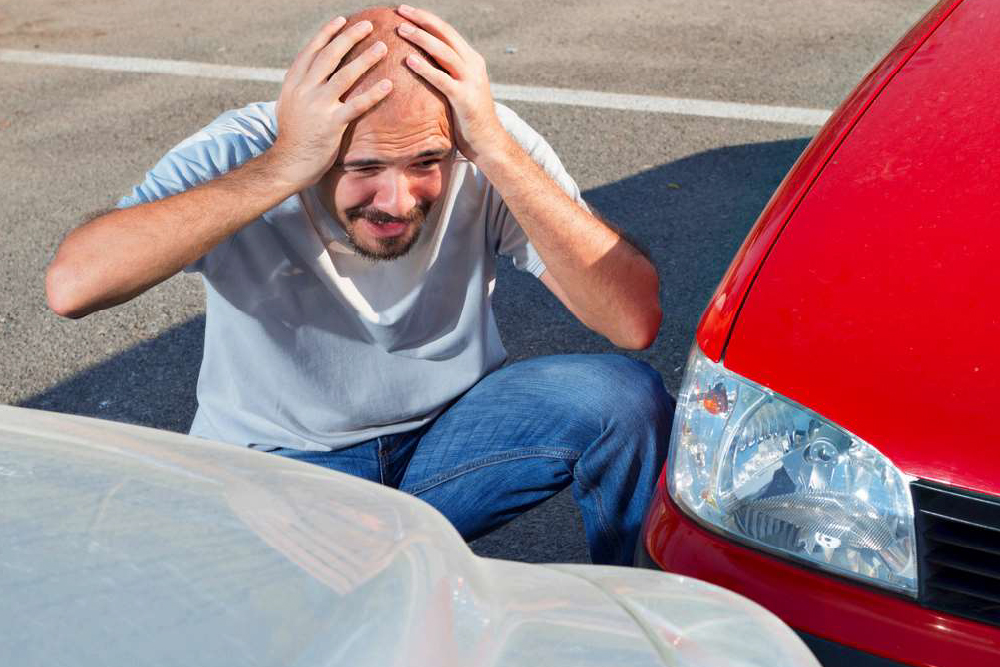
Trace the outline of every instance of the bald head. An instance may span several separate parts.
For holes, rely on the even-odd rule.
[[[378,41],[384,42],[387,47],[387,54],[360,78],[345,96],[345,100],[369,88],[383,78],[389,78],[393,83],[393,92],[376,107],[397,107],[396,111],[401,111],[412,103],[414,97],[431,96],[446,105],[446,100],[437,90],[412,71],[405,63],[406,56],[417,54],[431,63],[435,62],[425,51],[397,35],[397,27],[406,21],[393,8],[379,6],[364,9],[348,17],[345,29],[366,19],[372,23],[374,29],[350,50],[342,60],[338,70],[356,58]]]

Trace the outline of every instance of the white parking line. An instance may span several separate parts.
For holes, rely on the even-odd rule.
[[[500,100],[529,102],[632,111],[637,111],[811,126],[823,125],[830,116],[829,110],[775,106],[693,99],[611,93],[592,91],[499,84],[492,84],[494,97]],[[284,69],[229,66],[176,60],[27,51],[0,49],[0,62],[56,66],[135,73],[163,74],[236,80],[280,82],[284,75]]]

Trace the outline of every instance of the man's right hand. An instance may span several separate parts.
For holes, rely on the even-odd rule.
[[[340,101],[363,74],[384,57],[387,49],[382,41],[377,42],[340,70],[336,71],[345,55],[374,28],[369,21],[362,21],[345,30],[346,19],[339,17],[326,25],[298,55],[285,76],[277,105],[278,137],[269,152],[283,180],[301,190],[316,183],[334,165],[342,137],[349,123],[374,106],[392,90],[390,79],[383,79],[346,102]]]
[[[385,55],[385,47],[379,42],[336,72],[344,56],[373,29],[367,20],[344,30],[345,21],[341,17],[326,25],[298,56],[285,77],[278,104],[278,137],[268,151],[219,176],[166,198],[113,211],[85,223],[66,235],[46,273],[46,290],[50,307],[58,314],[74,318],[128,301],[202,257],[223,241],[290,196],[315,183],[334,165],[346,126],[386,96],[392,88],[381,81],[345,102],[339,101],[364,74]]]

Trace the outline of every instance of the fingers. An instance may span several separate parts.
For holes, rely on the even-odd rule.
[[[293,85],[301,81],[304,75],[308,70],[318,52],[329,43],[346,22],[345,17],[337,17],[325,25],[307,44],[299,53],[286,73],[284,80]]]
[[[456,91],[457,82],[446,72],[444,72],[432,65],[424,59],[414,54],[410,54],[406,59],[407,66],[430,83],[442,93],[451,101]]]
[[[374,25],[369,21],[365,20],[354,25],[339,35],[319,52],[305,77],[306,81],[314,85],[321,85],[327,81],[339,65],[344,56],[359,42],[372,31]]]
[[[380,101],[387,96],[392,89],[392,82],[388,79],[382,79],[377,83],[366,91],[351,98],[340,107],[339,111],[342,115],[342,120],[345,125],[351,122],[373,107]]]
[[[467,59],[475,52],[453,27],[432,13],[426,10],[414,8],[408,5],[400,5],[397,12],[439,39],[450,45],[463,59]]]
[[[387,47],[384,42],[378,41],[373,45],[333,75],[327,85],[338,99],[351,88],[364,73],[385,56],[387,52]]]
[[[400,35],[405,39],[426,51],[437,63],[443,67],[453,76],[457,78],[462,78],[463,68],[463,61],[453,48],[438,38],[423,30],[408,24],[401,24],[397,29]]]

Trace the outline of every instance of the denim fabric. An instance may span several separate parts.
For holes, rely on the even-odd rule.
[[[543,356],[511,364],[487,375],[432,422],[415,431],[380,437],[334,452],[308,452],[282,448],[275,453],[379,482],[412,494],[431,504],[451,521],[467,541],[494,530],[569,485],[581,509],[592,560],[602,564],[631,564],[644,512],[666,457],[674,405],[658,373],[646,364],[617,354]]]

